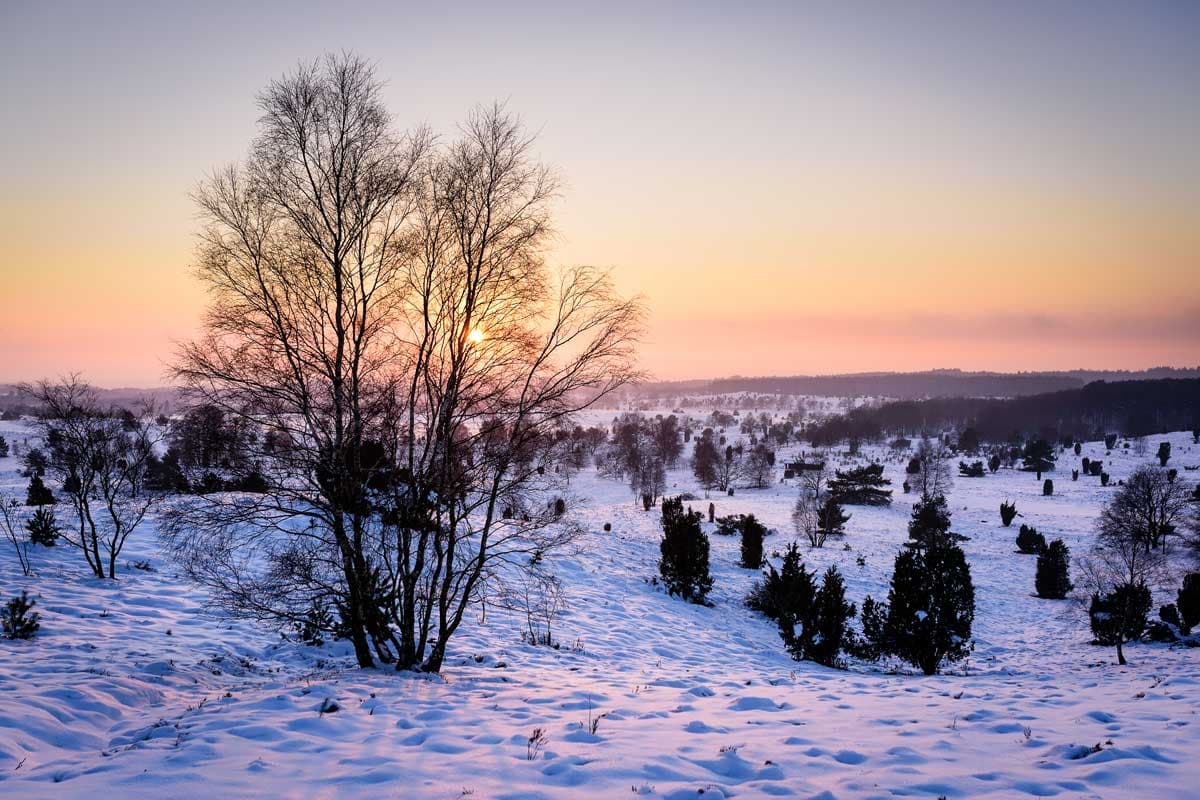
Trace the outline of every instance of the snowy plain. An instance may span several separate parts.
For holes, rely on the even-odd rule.
[[[1113,649],[1092,646],[1085,612],[1075,603],[1033,597],[1034,557],[1015,552],[1016,525],[1022,521],[1084,553],[1101,503],[1113,490],[1091,477],[1070,480],[1079,457],[1061,453],[1051,498],[1032,474],[1007,469],[980,479],[957,478],[949,502],[976,585],[975,652],[969,661],[933,678],[853,661],[845,672],[789,659],[773,624],[741,603],[759,572],[738,567],[738,539],[712,535],[713,607],[688,605],[653,584],[661,532],[657,508],[644,513],[627,488],[587,469],[572,479],[572,491],[583,499],[572,511],[588,529],[575,551],[554,558],[569,604],[553,630],[559,650],[521,642],[524,619],[491,610],[455,639],[443,673],[435,678],[356,668],[342,642],[315,649],[285,639],[275,630],[208,611],[204,592],[186,583],[158,548],[152,522],[129,539],[117,582],[91,578],[79,553],[66,547],[31,548],[36,576],[22,577],[7,542],[0,552],[0,592],[4,600],[24,589],[37,598],[43,628],[33,641],[0,641],[0,797],[241,798],[472,798],[749,797],[850,798],[939,797],[1200,798],[1200,650],[1142,642],[1128,647],[1129,666],[1118,667]],[[805,553],[810,568],[837,564],[846,577],[848,599],[885,598],[894,555],[904,541],[912,497],[901,494],[904,461],[883,448],[865,447],[861,458],[882,457],[896,493],[890,508],[851,507],[846,537]],[[767,553],[779,552],[794,536],[789,519],[797,487],[777,482],[770,488],[714,497],[718,515],[752,512],[777,532],[766,540]],[[1087,442],[1081,455],[1103,459],[1114,483],[1149,460],[1158,441],[1171,441],[1181,480],[1196,483],[1200,449],[1186,433],[1152,437],[1149,453]],[[18,457],[0,458],[0,487],[10,496],[24,495]],[[683,464],[669,474],[669,493],[703,494]],[[1004,498],[1016,501],[1021,516],[1011,529],[1001,527],[997,508]],[[0,423],[10,443],[29,434],[20,423]],[[535,752],[528,739],[539,727],[549,740]],[[616,412],[593,412],[593,423],[608,423]],[[778,453],[782,463],[801,449],[791,445]]]

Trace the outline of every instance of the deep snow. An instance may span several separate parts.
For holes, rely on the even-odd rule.
[[[1055,495],[1045,498],[1033,475],[1006,469],[982,479],[957,478],[949,503],[977,585],[976,654],[950,674],[928,678],[855,663],[847,673],[789,660],[773,625],[740,603],[758,573],[737,567],[738,540],[712,535],[713,608],[690,606],[654,587],[660,532],[658,511],[642,512],[626,488],[587,470],[572,481],[574,491],[590,499],[577,512],[589,529],[576,552],[555,560],[570,604],[554,631],[560,650],[522,644],[520,620],[493,610],[456,639],[443,675],[434,679],[355,669],[342,644],[313,649],[283,640],[276,630],[207,613],[204,593],[182,581],[157,548],[152,525],[130,538],[118,582],[91,579],[78,553],[66,547],[32,548],[36,577],[22,578],[6,541],[0,551],[0,588],[3,600],[24,588],[37,597],[43,628],[32,642],[0,641],[0,797],[94,797],[109,790],[130,798],[275,797],[593,798],[641,794],[673,798],[786,796],[839,798],[1032,796],[1152,798],[1200,797],[1200,650],[1145,644],[1129,646],[1130,666],[1117,667],[1113,650],[1090,645],[1086,616],[1077,604],[1032,597],[1035,557],[1016,554],[1013,539],[1021,521],[1083,553],[1106,489],[1094,478],[1069,479],[1076,456],[1066,452],[1054,474]],[[897,494],[891,508],[849,508],[848,537],[806,554],[810,566],[840,565],[851,601],[885,597],[893,556],[902,543],[912,498],[902,495],[903,461],[886,464]],[[793,538],[790,521],[795,486],[778,485],[714,498],[718,514],[752,512],[778,531],[765,542],[769,554]],[[1146,455],[1087,443],[1082,455],[1104,459],[1114,483],[1152,456],[1157,441],[1170,440],[1181,481],[1196,482],[1200,448],[1184,433],[1154,438]],[[24,491],[16,457],[0,460],[0,484],[11,495]],[[997,508],[1004,498],[1015,499],[1022,518],[1002,529]],[[672,492],[699,492],[687,468],[671,472]],[[549,740],[530,757],[529,736],[540,727]],[[0,423],[10,442],[23,436],[20,423]],[[143,558],[153,572],[128,566]],[[328,699],[340,710],[320,713]],[[587,721],[603,714],[593,734]]]

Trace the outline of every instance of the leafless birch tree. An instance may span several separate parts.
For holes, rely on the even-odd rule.
[[[174,505],[165,532],[191,573],[236,613],[278,621],[301,620],[314,605],[334,605],[362,666],[385,662],[403,669],[440,670],[448,641],[489,587],[571,537],[573,528],[561,519],[555,462],[566,446],[552,433],[578,411],[636,377],[630,365],[641,307],[616,296],[605,274],[585,267],[553,275],[544,262],[556,185],[552,172],[533,159],[533,142],[516,118],[498,106],[474,111],[451,143],[438,143],[425,131],[396,135],[371,66],[352,56],[329,57],[271,84],[260,98],[263,116],[246,165],[218,171],[196,195],[208,224],[201,238],[199,271],[212,296],[205,336],[183,348],[173,372],[195,399],[244,418],[263,432],[255,458],[269,488],[263,495],[210,495]]]

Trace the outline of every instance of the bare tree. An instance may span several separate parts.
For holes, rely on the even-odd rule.
[[[541,256],[551,234],[549,205],[556,187],[552,172],[531,158],[533,142],[513,116],[498,106],[473,112],[454,142],[436,147],[429,134],[394,135],[371,66],[350,55],[310,65],[270,85],[259,99],[264,114],[246,166],[221,171],[196,196],[209,225],[202,236],[200,274],[213,296],[205,337],[183,348],[174,374],[196,399],[243,418],[264,432],[259,460],[268,490],[261,495],[215,495],[175,505],[165,532],[195,578],[215,589],[217,600],[239,614],[277,621],[299,620],[314,606],[335,605],[361,666],[379,663],[437,671],[468,608],[575,533],[548,500],[561,491],[554,464],[567,453],[566,441],[552,434],[576,412],[637,377],[629,362],[642,315],[639,304],[616,297],[605,274],[584,267],[552,276]]]
[[[796,532],[805,536],[812,547],[823,547],[829,532],[823,529],[820,516],[821,508],[828,496],[826,485],[830,474],[826,453],[812,453],[811,468],[803,470],[800,474],[800,491],[793,509],[792,520]]]
[[[94,390],[75,376],[57,382],[43,381],[20,389],[41,405],[38,425],[46,446],[49,472],[60,481],[62,492],[68,497],[77,520],[76,533],[61,533],[62,540],[81,550],[92,572],[99,578],[115,578],[117,560],[129,536],[139,527],[157,498],[144,490],[148,463],[153,454],[155,440],[146,418],[152,411],[148,405],[139,414],[101,405]]]
[[[741,470],[742,476],[752,488],[763,489],[768,487],[773,480],[774,470],[773,462],[774,456],[765,443],[760,442],[750,447],[743,461]]]
[[[827,454],[819,451],[810,454],[811,460],[807,464],[805,469],[800,472],[799,483],[802,490],[811,496],[817,498],[823,498],[827,493],[826,485],[831,473]]]
[[[525,640],[532,645],[557,647],[553,632],[558,619],[565,607],[565,598],[560,581],[554,576],[540,570],[530,570],[521,576],[515,586],[517,593],[510,600],[525,616],[526,621]]]
[[[672,449],[662,435],[661,422],[645,419],[637,413],[626,413],[615,421],[613,441],[604,454],[599,464],[601,473],[610,478],[628,481],[632,492],[643,504],[647,511],[663,492],[666,482],[666,465]]]
[[[923,438],[917,447],[912,461],[917,467],[917,471],[909,475],[908,482],[924,498],[931,498],[939,495],[946,496],[952,487],[952,475],[950,467],[952,453],[940,437],[932,441],[928,438]]]
[[[724,455],[718,448],[712,429],[707,427],[695,442],[691,462],[694,475],[704,490],[706,498],[709,492],[719,484],[718,462]]]
[[[503,571],[564,543],[566,535],[555,514],[500,520],[496,504],[502,496],[543,493],[553,472],[542,465],[559,457],[545,433],[638,376],[631,366],[634,342],[642,320],[639,304],[617,298],[606,275],[591,268],[570,269],[556,279],[545,269],[541,254],[551,232],[548,205],[556,186],[551,171],[531,160],[532,141],[514,116],[495,106],[475,111],[463,126],[461,138],[441,154],[430,173],[420,212],[420,257],[413,271],[414,301],[408,320],[413,366],[401,404],[408,412],[399,436],[407,445],[400,460],[402,473],[413,476],[396,495],[394,535],[400,544],[387,560],[389,582],[401,599],[395,642],[402,663],[415,664],[429,643],[422,668],[438,670],[448,641],[484,584],[503,578]],[[437,504],[430,504],[427,486],[436,487]],[[491,421],[484,430],[475,428],[479,419]]]
[[[1102,529],[1092,549],[1081,561],[1080,568],[1083,578],[1078,587],[1085,592],[1078,599],[1086,604],[1090,598],[1120,598],[1107,613],[1116,617],[1109,627],[1115,639],[1119,665],[1127,664],[1123,649],[1127,633],[1133,627],[1133,617],[1139,613],[1131,600],[1138,591],[1151,590],[1165,582],[1168,576],[1168,567],[1165,556],[1160,551],[1147,547],[1145,542],[1125,529],[1112,535],[1106,534]]]
[[[828,533],[822,529],[819,518],[821,503],[815,496],[802,489],[793,509],[792,518],[794,527],[797,533],[805,536],[812,547],[822,547],[827,539]]]
[[[662,495],[666,486],[665,464],[658,449],[651,442],[646,445],[638,448],[636,461],[629,475],[631,489],[641,500],[646,511],[653,506]]]
[[[726,445],[723,452],[719,451],[714,465],[715,471],[716,488],[725,493],[733,487],[743,472],[743,450],[741,446]]]
[[[1131,538],[1146,547],[1167,551],[1170,537],[1182,534],[1178,527],[1185,524],[1191,502],[1190,492],[1179,482],[1171,479],[1167,470],[1156,465],[1145,465],[1136,469],[1124,482],[1103,509],[1099,522],[1100,536],[1111,539]]]

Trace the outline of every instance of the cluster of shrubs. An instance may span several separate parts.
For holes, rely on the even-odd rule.
[[[907,545],[896,557],[887,602],[864,598],[861,613],[861,636],[850,625],[858,610],[845,599],[844,581],[835,566],[828,569],[817,586],[816,573],[807,570],[794,543],[785,552],[781,571],[769,565],[767,574],[747,598],[747,604],[777,622],[784,644],[794,658],[836,667],[844,666],[843,653],[869,661],[890,655],[919,668],[924,674],[935,674],[946,664],[964,659],[974,650],[971,635],[974,613],[974,588],[965,555],[958,543],[964,538],[950,532],[950,516],[943,496],[923,497],[913,508]]]
[[[212,469],[205,470],[200,475],[189,480],[182,467],[178,453],[172,447],[161,458],[152,454],[147,463],[146,486],[147,490],[184,494],[209,494],[223,492],[265,493],[269,486],[263,475],[255,469],[250,469],[235,475],[224,475]]]
[[[874,660],[890,654],[934,675],[945,663],[965,659],[972,650],[971,630],[974,614],[974,590],[965,556],[958,543],[961,538],[950,532],[950,517],[943,497],[925,498],[914,507],[907,546],[897,556],[887,602],[864,599],[861,637],[849,626],[858,609],[846,600],[843,576],[832,566],[817,584],[816,573],[805,568],[798,546],[793,542],[784,554],[781,570],[769,564],[766,574],[747,599],[747,604],[777,622],[784,645],[794,658],[834,666],[844,666],[843,653]],[[709,569],[709,541],[702,528],[700,514],[684,507],[681,497],[663,500],[660,576],[669,594],[703,605],[713,584]],[[727,533],[742,531],[742,565],[762,564],[761,539],[766,530],[751,515],[721,518],[718,530]]]
[[[747,605],[777,622],[782,640],[790,654],[797,660],[808,660],[832,667],[844,667],[843,652],[857,653],[863,648],[848,623],[857,613],[854,605],[846,602],[844,582],[836,566],[830,566],[826,571],[818,588],[815,571],[806,570],[798,546],[793,541],[784,554],[782,568],[778,571],[770,564],[764,579],[755,586],[746,600]]]
[[[1081,463],[1082,471],[1084,475],[1101,478],[1101,486],[1108,486],[1110,479],[1110,475],[1103,470],[1103,462],[1100,460],[1090,460],[1085,456]]]
[[[265,493],[268,489],[267,481],[261,473],[255,469],[224,470],[206,469],[197,476],[189,479],[183,468],[178,452],[172,447],[161,457],[151,454],[146,463],[145,487],[148,491],[181,494],[207,494],[223,492]],[[56,504],[56,498],[43,479],[46,467],[45,457],[38,449],[31,449],[26,458],[26,468],[23,473],[30,479],[26,494],[26,506],[43,506]]]
[[[960,461],[958,466],[960,477],[981,478],[985,476],[985,469],[983,461],[979,460],[969,463]]]
[[[784,645],[794,658],[836,667],[844,665],[844,654],[872,660],[891,655],[934,675],[944,664],[965,659],[973,650],[974,589],[965,555],[957,543],[964,538],[950,532],[950,516],[943,496],[925,497],[914,506],[906,546],[897,556],[886,603],[867,597],[862,606],[862,636],[857,635],[849,623],[858,614],[855,605],[846,601],[844,581],[836,567],[829,567],[818,584],[815,571],[808,571],[794,542],[786,549],[780,570],[768,563],[766,573],[747,598],[747,604],[777,622]],[[665,498],[662,504],[663,537],[660,546],[659,574],[669,594],[703,605],[714,583],[709,570],[709,541],[702,528],[702,515],[684,507],[682,498]],[[750,568],[763,564],[762,539],[767,531],[751,514],[720,518],[717,531],[729,535],[742,533],[741,565]]]
[[[1142,582],[1120,584],[1107,594],[1093,593],[1089,607],[1089,618],[1094,644],[1116,646],[1146,637],[1154,641],[1173,642],[1190,636],[1189,644],[1195,644],[1194,634],[1200,631],[1200,573],[1186,574],[1176,595],[1176,602],[1162,606],[1155,621],[1148,620],[1152,604],[1151,590]]]
[[[728,536],[741,535],[740,565],[749,569],[757,569],[762,566],[764,559],[763,543],[765,536],[769,533],[768,529],[751,514],[747,515],[737,514],[714,519],[717,526],[715,533]],[[712,503],[710,505],[710,520],[713,515]]]
[[[1184,576],[1181,587],[1177,593],[1175,603],[1162,606],[1159,611],[1159,622],[1146,625],[1143,618],[1143,629],[1148,629],[1151,638],[1161,641],[1174,641],[1181,635],[1187,637],[1200,630],[1200,573],[1191,573]]]
[[[1070,580],[1070,550],[1060,538],[1047,543],[1045,536],[1029,525],[1021,524],[1015,540],[1019,554],[1038,555],[1035,589],[1037,597],[1048,599],[1064,599],[1073,587]],[[1016,507],[1014,503],[1003,502],[1001,506],[1002,523],[1007,527],[1016,515]]]

